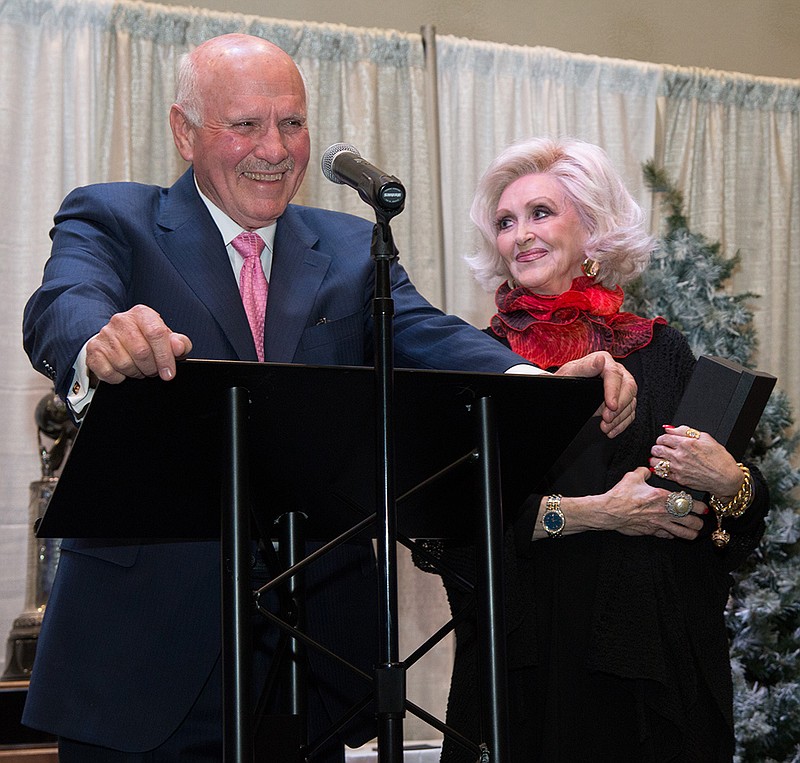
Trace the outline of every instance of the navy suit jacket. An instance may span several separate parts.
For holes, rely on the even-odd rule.
[[[179,724],[207,678],[220,651],[218,544],[209,542],[147,543],[66,539],[40,637],[24,720],[29,725],[84,742],[139,752],[160,744]],[[72,191],[55,217],[52,254],[46,265],[42,284],[25,308],[24,343],[33,365],[52,379],[59,394],[66,396],[78,350],[116,313],[144,303],[158,311],[171,329],[188,335],[193,343],[191,357],[256,361],[256,352],[234,276],[220,233],[199,196],[190,169],[169,189],[130,183],[101,184]],[[268,361],[314,364],[362,365],[371,363],[374,266],[369,254],[373,226],[361,218],[291,204],[277,223],[265,329],[265,356]],[[442,314],[420,296],[399,264],[393,266],[395,365],[405,367],[501,372],[522,360],[494,340],[456,318]],[[350,549],[329,560],[309,581],[309,630],[369,672],[374,663],[375,579],[368,556]],[[328,696],[329,713],[336,714],[343,697]],[[114,496],[108,495],[108,511],[114,511]],[[334,613],[346,609],[345,623]]]

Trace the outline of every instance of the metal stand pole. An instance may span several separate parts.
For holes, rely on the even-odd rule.
[[[503,577],[502,578],[503,530],[502,505],[497,434],[492,398],[484,397],[478,400],[480,466],[481,472],[481,511],[478,524],[478,533],[483,536],[485,542],[476,544],[478,559],[478,570],[484,571],[485,581],[477,581],[478,626],[479,634],[486,660],[484,695],[486,697],[488,732],[491,760],[501,762],[510,759],[507,696],[507,668],[504,642],[506,637]]]
[[[405,668],[399,661],[399,643],[397,581],[395,464],[393,413],[393,328],[394,306],[391,294],[391,264],[397,256],[388,221],[380,218],[373,231],[372,253],[376,266],[376,276],[374,306],[375,358],[377,414],[377,493],[377,538],[379,585],[380,638],[379,651],[380,663],[376,670],[376,682],[378,733],[378,756],[382,763],[401,763],[403,755],[403,724],[405,700]]]
[[[252,692],[252,644],[251,613],[253,604],[249,565],[251,540],[247,446],[247,413],[249,402],[248,390],[238,387],[233,387],[228,390],[224,420],[227,463],[224,468],[222,501],[221,542],[222,626],[223,656],[223,734],[225,763],[253,763]]]

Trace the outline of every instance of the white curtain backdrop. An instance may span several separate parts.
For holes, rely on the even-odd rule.
[[[50,248],[47,233],[63,195],[77,185],[113,179],[170,184],[185,167],[173,147],[166,116],[173,97],[174,72],[180,55],[215,34],[242,30],[271,39],[296,58],[308,82],[313,162],[296,201],[372,216],[353,190],[325,181],[317,168],[324,149],[336,141],[352,143],[369,160],[401,178],[409,191],[406,211],[391,223],[402,259],[421,291],[436,303],[482,327],[491,313],[492,300],[473,283],[462,258],[474,245],[467,214],[475,182],[494,154],[513,141],[534,134],[576,135],[604,146],[645,208],[653,207],[640,170],[642,162],[657,157],[685,191],[691,225],[743,257],[733,288],[763,294],[756,306],[761,349],[759,367],[776,374],[799,410],[800,378],[797,302],[800,235],[799,81],[763,79],[441,37],[436,40],[439,140],[427,129],[431,116],[422,39],[390,31],[293,22],[128,1],[80,0],[0,0],[0,132],[6,144],[0,162],[5,189],[0,218],[5,235],[0,242],[0,392],[5,430],[0,450],[0,639],[4,639],[24,603],[25,567],[30,525],[27,514],[28,484],[40,476],[33,412],[37,401],[51,389],[46,379],[32,371],[20,345],[22,306],[38,284]],[[401,554],[401,645],[404,654],[444,620],[446,609],[438,577],[416,572]],[[450,643],[409,674],[409,698],[435,712],[443,712],[451,655]],[[429,726],[408,719],[408,737],[431,737]],[[434,156],[441,157],[441,178],[432,171]],[[444,251],[440,251],[438,231],[443,231]],[[435,202],[441,192],[441,220]]]
[[[493,301],[473,281],[461,259],[476,245],[467,214],[477,177],[499,150],[519,139],[541,134],[572,135],[603,145],[644,208],[652,211],[654,233],[659,230],[661,208],[643,182],[642,163],[652,158],[662,164],[684,194],[690,225],[712,241],[719,241],[728,257],[738,252],[742,259],[728,287],[735,293],[751,291],[760,296],[752,303],[759,342],[758,367],[779,376],[779,384],[789,395],[796,413],[800,408],[800,301],[797,297],[800,280],[800,82],[570,54],[546,48],[527,48],[438,36],[437,49],[442,179],[446,309],[482,327],[493,311]]]
[[[753,292],[760,296],[752,303],[759,342],[758,367],[777,375],[779,386],[791,397],[795,416],[800,415],[800,238],[800,82],[665,67],[659,98],[659,124],[662,137],[658,142],[657,157],[683,192],[690,225],[713,241],[720,241],[723,252],[731,257],[738,251],[742,259],[730,282],[732,293]]]
[[[446,279],[446,309],[482,327],[493,312],[494,300],[477,285],[463,263],[463,257],[474,248],[475,241],[468,213],[476,182],[495,155],[512,142],[537,135],[573,135],[603,146],[624,176],[631,191],[648,210],[651,198],[645,191],[640,163],[653,156],[656,121],[656,100],[661,70],[654,65],[577,55],[544,48],[528,48],[473,41],[440,35],[437,40],[439,107]]]

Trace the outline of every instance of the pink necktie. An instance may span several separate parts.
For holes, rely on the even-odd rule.
[[[241,270],[239,284],[240,292],[253,337],[259,361],[264,361],[264,330],[268,283],[262,267],[260,257],[265,245],[264,241],[258,234],[251,232],[242,232],[233,239],[231,243],[238,253],[245,259]]]

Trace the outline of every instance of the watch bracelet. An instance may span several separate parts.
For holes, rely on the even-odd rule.
[[[566,523],[565,517],[560,507],[562,496],[561,494],[553,494],[548,497],[545,505],[545,509],[542,515],[542,519],[541,524],[546,533],[549,538],[555,538],[561,536]],[[557,513],[561,519],[561,527],[554,531],[548,528],[545,519],[550,512]]]

